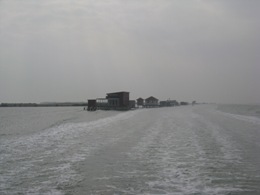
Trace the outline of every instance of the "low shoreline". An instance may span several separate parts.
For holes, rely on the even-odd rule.
[[[39,103],[41,104],[33,103],[2,103],[1,105],[0,103],[0,107],[63,107],[80,106],[87,106],[87,103],[46,103],[43,104]]]

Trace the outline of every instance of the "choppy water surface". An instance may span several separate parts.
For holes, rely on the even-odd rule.
[[[260,120],[257,116],[253,117],[218,111],[215,106],[207,105],[198,105],[169,108],[146,109],[124,112],[113,112],[109,111],[87,112],[77,108],[0,108],[0,194],[188,194],[225,194],[229,195],[238,194],[260,194],[260,143]]]

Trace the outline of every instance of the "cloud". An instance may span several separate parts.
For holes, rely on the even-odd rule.
[[[258,1],[235,1],[193,0],[188,2],[184,1],[170,0],[159,1],[155,0],[131,0],[121,1],[117,0],[103,1],[64,1],[58,0],[48,1],[11,1],[5,0],[0,2],[0,90],[7,92],[0,96],[0,101],[8,101],[12,98],[18,100],[43,101],[47,98],[57,101],[68,100],[80,100],[98,96],[110,91],[125,90],[130,90],[134,96],[154,94],[163,98],[177,98],[191,100],[230,102],[259,102],[260,92],[257,88],[259,67],[259,57],[257,52],[259,48],[259,14],[257,10]],[[227,91],[234,94],[227,96]],[[255,95],[249,97],[248,92]],[[54,91],[59,88],[59,92]]]

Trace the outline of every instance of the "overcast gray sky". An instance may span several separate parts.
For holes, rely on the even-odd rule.
[[[46,0],[42,1],[30,0],[0,0],[0,102],[32,102],[55,101],[86,101],[90,98],[104,97],[107,92],[122,91],[129,91],[132,99],[153,95],[161,100],[170,98],[176,100],[225,103],[260,103],[260,0],[105,0]]]

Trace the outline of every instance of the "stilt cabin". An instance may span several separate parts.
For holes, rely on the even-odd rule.
[[[152,96],[146,99],[145,100],[145,107],[149,108],[152,107],[158,107],[159,106],[158,101],[160,101],[156,98]]]
[[[140,107],[144,106],[144,99],[142,98],[138,98],[137,101],[137,106]]]
[[[107,93],[106,99],[108,100],[108,107],[114,110],[128,110],[130,106],[129,103],[129,92],[116,92],[112,93]]]
[[[97,103],[96,99],[91,99],[89,100],[88,101],[88,106],[87,110],[90,111],[95,111],[97,108]]]
[[[129,92],[125,92],[123,91],[121,92],[107,93],[106,98],[98,98],[95,100],[88,100],[88,109],[86,109],[90,111],[99,110],[128,110],[130,109]]]

